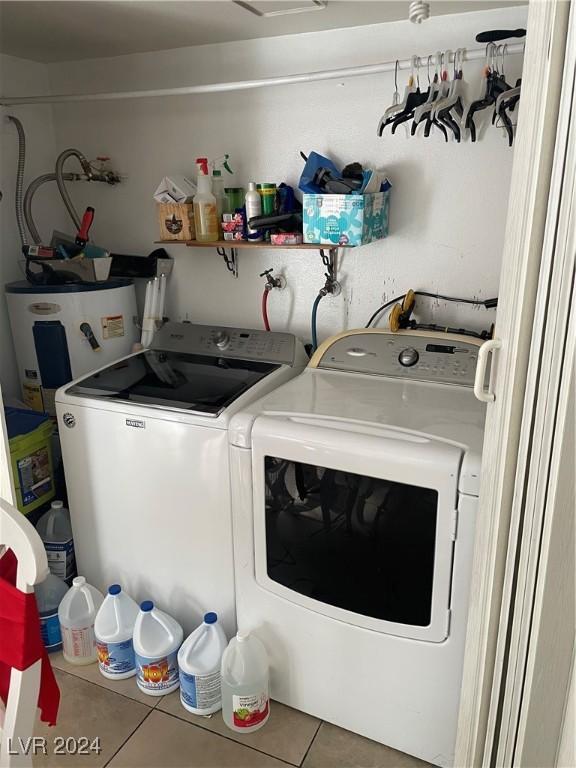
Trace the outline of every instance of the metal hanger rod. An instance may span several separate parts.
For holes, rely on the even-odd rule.
[[[173,96],[180,96],[237,91],[312,82],[365,76],[394,71],[396,64],[396,60],[376,64],[320,71],[252,80],[157,89],[118,92],[31,96],[8,96],[0,97],[0,105],[5,106],[33,104],[61,103],[116,100]],[[464,57],[465,61],[484,59],[486,48],[481,48],[466,50]],[[521,54],[524,50],[524,43],[507,45],[506,55]],[[411,69],[411,59],[398,60],[398,70]],[[420,58],[424,63],[428,58],[424,56]],[[453,55],[449,58],[453,61]]]

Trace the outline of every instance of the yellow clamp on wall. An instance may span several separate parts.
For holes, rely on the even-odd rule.
[[[411,288],[404,297],[402,304],[396,303],[389,314],[389,326],[391,331],[395,333],[402,328],[406,328],[411,315],[415,306],[415,294]]]

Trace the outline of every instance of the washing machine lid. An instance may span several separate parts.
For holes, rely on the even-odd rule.
[[[231,444],[250,448],[252,427],[259,416],[289,418],[303,424],[309,432],[316,424],[329,425],[334,431],[334,440],[339,443],[346,440],[346,424],[362,425],[368,435],[373,426],[388,426],[456,445],[463,449],[463,459],[460,472],[459,491],[478,496],[485,413],[485,405],[476,400],[471,389],[466,387],[339,371],[308,368],[300,375],[233,417],[229,429]]]
[[[277,369],[279,365],[265,362],[156,349],[149,349],[119,361],[76,382],[65,390],[68,395],[170,408],[216,417],[228,406],[263,378]]]

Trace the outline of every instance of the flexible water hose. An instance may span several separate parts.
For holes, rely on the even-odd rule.
[[[33,197],[41,185],[48,182],[56,180],[56,174],[43,174],[32,181],[28,187],[24,196],[23,207],[23,216],[34,243],[41,244],[42,240],[33,219],[32,212],[32,203]],[[62,176],[67,181],[76,180],[81,177],[77,174],[67,173]]]
[[[67,159],[73,156],[79,160],[83,173],[87,175],[89,179],[92,177],[92,170],[90,165],[85,156],[79,150],[70,148],[63,151],[56,160],[55,171],[56,180],[60,194],[67,209],[75,225],[77,231],[80,227],[81,221],[73,205],[64,182],[63,166]]]
[[[26,142],[24,129],[20,119],[10,114],[8,118],[15,126],[18,133],[18,160],[15,195],[15,210],[18,229],[22,245],[27,245],[28,241],[23,210],[23,183],[26,153]]]
[[[313,304],[312,311],[311,324],[312,346],[312,351],[316,350],[318,345],[317,334],[317,314],[318,306],[320,302],[323,297],[323,293],[319,293],[316,297]]]
[[[265,287],[262,297],[262,314],[264,326],[266,331],[270,331],[271,330],[269,322],[268,314],[267,310],[268,298],[270,291],[269,287]]]

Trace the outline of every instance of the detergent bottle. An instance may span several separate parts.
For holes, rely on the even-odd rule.
[[[68,585],[59,577],[49,573],[44,581],[36,585],[34,590],[40,621],[41,633],[44,646],[49,653],[62,649],[62,638],[58,614],[58,609],[61,601],[69,589]]]
[[[181,702],[185,709],[196,715],[209,715],[221,709],[221,659],[227,645],[227,639],[223,629],[217,620],[217,613],[210,612],[205,614],[203,623],[189,635],[179,650],[178,657]]]
[[[73,579],[72,586],[63,598],[58,609],[58,614],[62,636],[64,658],[71,664],[84,665],[96,662],[97,658],[96,642],[94,630],[94,624],[97,613],[104,599],[102,594],[94,587],[87,583],[85,577],[79,576]]]
[[[212,193],[211,184],[211,179],[208,172],[208,162],[207,158],[197,158],[196,162],[197,170],[197,194],[193,197],[194,218],[195,222],[196,240],[206,242],[213,241],[217,241],[219,236],[217,212],[217,203],[216,199]]]
[[[262,214],[262,199],[257,190],[256,182],[249,182],[248,189],[245,198],[246,219],[247,225],[251,218],[261,216]],[[248,225],[247,230],[248,239],[255,242],[263,240],[262,232],[259,230],[251,229]]]
[[[40,518],[36,526],[37,531],[43,541],[47,556],[50,572],[64,580],[69,586],[72,579],[76,574],[76,569],[73,538],[69,511],[64,506],[62,501],[55,500],[51,504],[51,509]]]
[[[108,593],[97,614],[94,628],[96,639],[99,669],[103,676],[117,680],[128,678],[136,674],[136,667],[133,643],[133,635],[135,623],[139,612],[138,605],[130,596],[123,592],[120,585],[115,584],[108,587]]]
[[[136,619],[133,638],[136,664],[137,684],[141,691],[152,696],[163,696],[179,688],[179,678],[177,653],[183,639],[183,630],[176,620],[165,613],[155,608],[152,601],[143,601],[140,606],[140,611]]]
[[[270,711],[268,658],[264,645],[254,634],[237,632],[236,637],[232,639],[222,657],[221,676],[223,720],[230,729],[237,732],[248,733],[260,729],[268,720]]]

